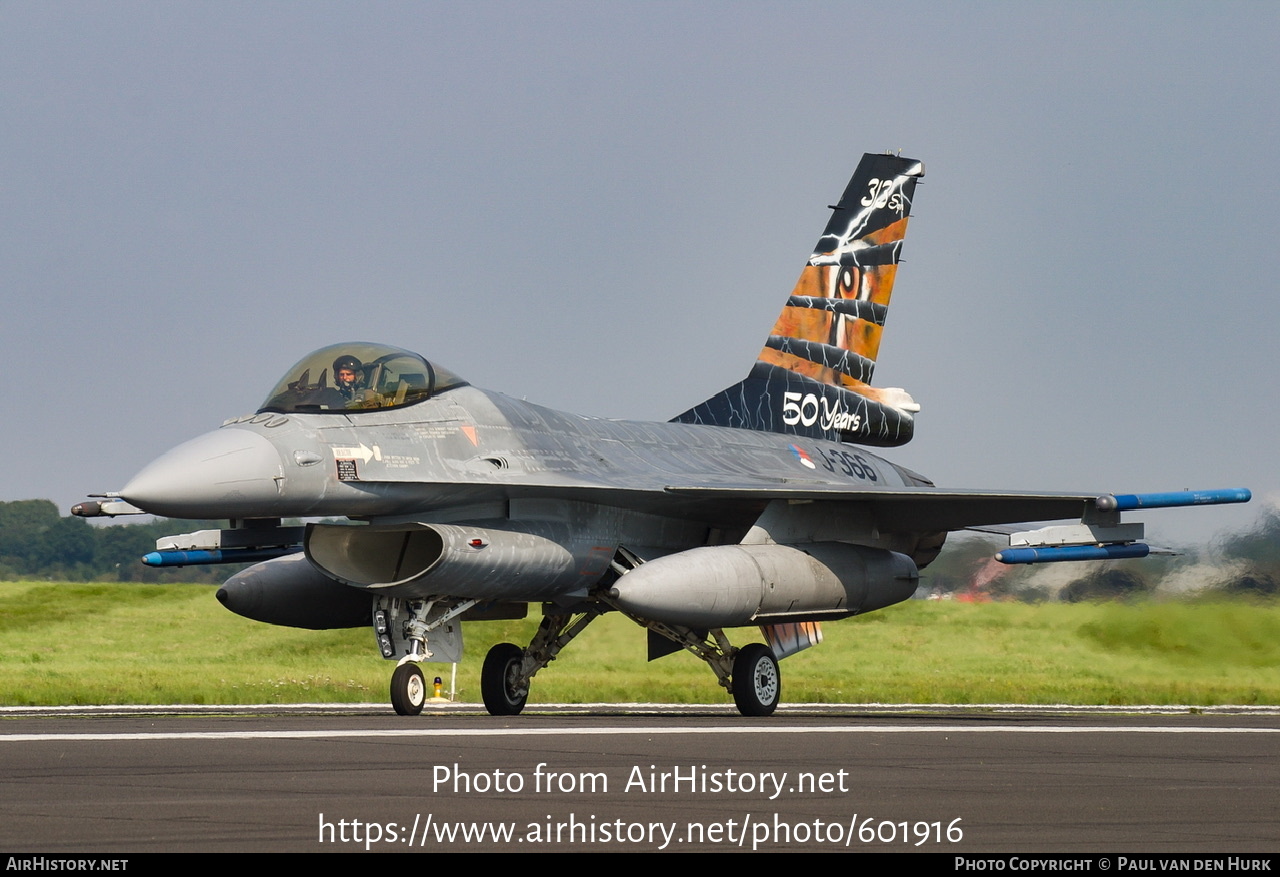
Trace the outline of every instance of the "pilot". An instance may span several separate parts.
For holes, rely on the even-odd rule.
[[[363,379],[363,365],[357,357],[350,355],[341,355],[333,362],[333,370],[335,387],[347,402],[353,402],[359,399],[360,384]]]

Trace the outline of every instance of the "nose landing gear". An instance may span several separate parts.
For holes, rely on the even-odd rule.
[[[398,666],[393,674],[390,685],[390,694],[393,707],[398,715],[407,716],[421,714],[426,698],[426,686],[424,677],[417,663],[405,663]]]

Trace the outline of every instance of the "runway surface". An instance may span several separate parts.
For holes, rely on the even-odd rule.
[[[574,707],[497,720],[462,706],[408,720],[381,706],[0,710],[0,843],[5,851],[122,854],[161,851],[388,851],[717,850],[721,849],[976,852],[1274,852],[1280,844],[1280,719],[1275,710],[1241,708],[1210,713],[1013,708],[792,707],[767,720],[746,720],[719,706],[650,710],[599,705],[586,717]]]

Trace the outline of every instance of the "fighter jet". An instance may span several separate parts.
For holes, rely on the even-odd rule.
[[[750,371],[743,380],[665,423],[604,420],[556,411],[472,386],[460,374],[408,350],[366,342],[340,343],[310,353],[287,371],[257,410],[163,454],[117,492],[76,507],[80,515],[146,513],[176,518],[230,519],[230,527],[163,538],[145,562],[159,565],[259,561],[226,581],[216,597],[233,612],[269,623],[317,630],[371,625],[380,654],[396,663],[389,699],[402,716],[422,712],[427,690],[420,663],[459,661],[467,620],[524,617],[531,603],[541,608],[541,623],[530,644],[497,644],[484,659],[480,685],[486,709],[497,716],[521,713],[533,678],[597,616],[615,610],[648,629],[650,660],[684,648],[705,662],[745,716],[771,715],[782,694],[778,660],[821,641],[820,622],[870,612],[908,599],[951,530],[1079,518],[1075,523],[1017,532],[997,558],[1012,563],[1144,556],[1143,525],[1119,520],[1123,510],[1147,507],[1248,501],[1247,489],[1151,494],[991,492],[947,489],[866,449],[900,446],[910,440],[919,407],[905,390],[870,386],[922,163],[892,155],[866,155],[859,164]],[[725,629],[760,628],[764,641],[734,647]],[[345,519],[296,527],[281,524],[285,518]]]

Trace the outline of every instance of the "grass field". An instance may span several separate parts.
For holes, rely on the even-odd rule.
[[[824,624],[824,644],[783,661],[783,702],[1167,704],[1280,704],[1280,604],[1245,602],[1161,602],[1073,604],[961,603],[913,601],[859,618]],[[236,617],[216,603],[213,586],[0,582],[0,701],[3,705],[341,702],[384,701],[393,664],[378,657],[370,630],[314,632],[270,626]],[[616,614],[598,620],[534,681],[530,702],[728,702],[709,670],[690,655],[679,654],[646,664],[645,632]],[[458,672],[458,700],[479,701],[478,674],[485,650],[496,641],[529,642],[536,619],[467,624],[467,656]],[[759,639],[758,631],[730,631],[736,645]],[[448,681],[448,665],[423,665],[429,680],[434,669]]]

